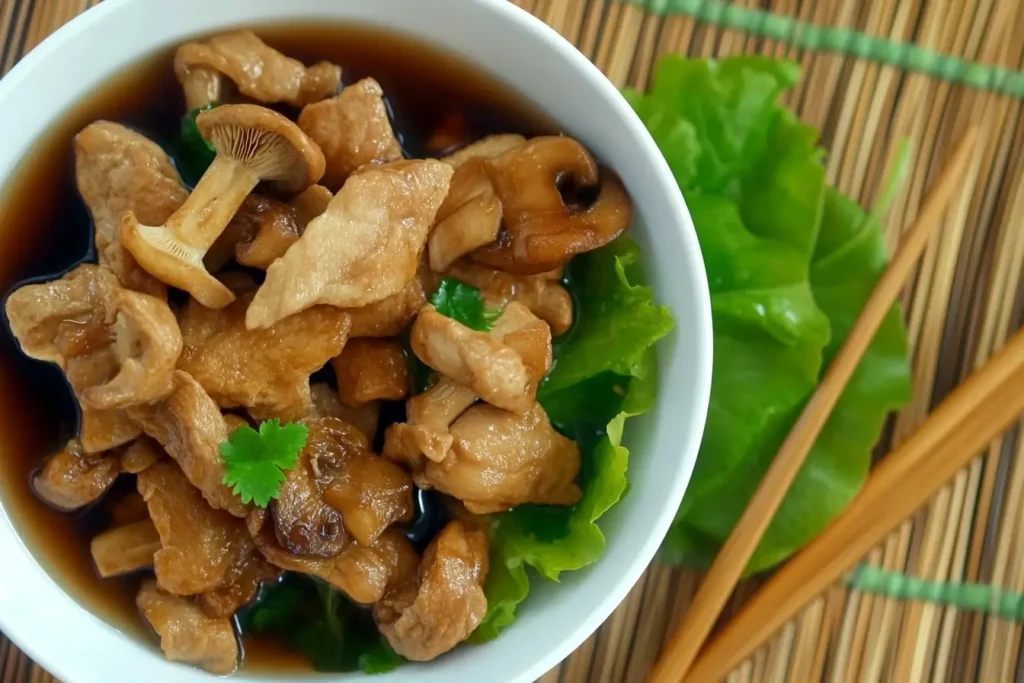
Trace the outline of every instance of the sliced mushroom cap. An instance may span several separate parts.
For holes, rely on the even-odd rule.
[[[240,556],[228,571],[221,586],[198,596],[198,600],[202,609],[208,616],[230,618],[242,607],[252,601],[262,584],[276,579],[281,575],[281,570],[267,562],[253,544],[247,551]]]
[[[138,490],[147,503],[150,516],[161,538],[161,548],[155,555],[154,566],[158,584],[161,589],[176,595],[193,595],[218,588],[225,583],[228,572],[251,545],[244,521],[224,511],[212,508],[173,461],[165,459],[141,472],[137,479]]]
[[[470,529],[462,521],[453,521],[446,526],[428,547],[423,557],[416,581],[388,592],[384,600],[375,607],[375,615],[381,632],[396,652],[413,661],[429,661],[450,650],[468,637],[480,623],[488,609],[483,587],[489,570],[488,539],[484,532]]]
[[[340,467],[324,492],[324,501],[341,512],[343,525],[361,546],[370,546],[391,525],[400,522],[410,522],[413,518],[412,480],[407,472],[395,464],[379,456],[364,450],[352,454],[343,460]]]
[[[191,300],[180,317],[185,346],[179,366],[194,377],[221,408],[245,407],[256,419],[298,420],[306,416],[310,409],[309,376],[343,351],[351,325],[349,317],[343,310],[329,306],[315,306],[287,318],[266,329],[249,331],[245,325],[246,311],[256,293],[251,290],[220,311],[212,311]]]
[[[79,440],[70,440],[63,449],[48,457],[40,471],[33,475],[32,486],[37,495],[54,508],[67,512],[79,509],[96,501],[107,491],[121,472],[120,462],[115,454],[108,452],[95,455],[84,454]]]
[[[240,30],[216,35],[202,42],[187,43],[178,49],[174,61],[175,74],[185,90],[187,107],[191,110],[223,99],[223,84],[214,79],[211,72],[228,76],[242,94],[267,104],[282,102],[299,107],[331,96],[337,92],[341,79],[341,67],[323,61],[309,68],[266,45],[252,31]]]
[[[113,347],[120,369],[110,381],[84,390],[81,395],[82,403],[89,408],[107,410],[157,401],[169,395],[173,387],[173,374],[182,349],[182,341],[175,316],[164,300],[122,288],[115,296],[116,316],[112,329],[114,337]]]
[[[473,142],[458,150],[442,158],[441,160],[457,169],[472,159],[479,158],[495,158],[524,144],[526,140],[523,136],[516,134],[494,134]]]
[[[185,475],[213,508],[227,511],[237,517],[245,517],[250,509],[223,483],[224,466],[219,447],[228,437],[227,425],[217,405],[190,374],[179,370],[175,372],[173,392],[165,399],[157,404],[131,407],[128,412],[142,427],[146,433],[157,441],[178,464]]]
[[[146,581],[140,589],[136,602],[141,613],[159,635],[161,647],[167,659],[196,665],[214,674],[225,675],[232,673],[236,668],[239,656],[239,648],[231,620],[225,617],[209,617],[194,600],[168,594],[158,588],[155,581]]]
[[[286,317],[319,303],[345,308],[365,306],[401,292],[415,276],[428,230],[447,191],[452,168],[434,160],[415,160],[370,167],[351,177],[330,203],[325,213],[312,221],[301,238],[267,270],[266,279],[249,308],[246,321],[250,329],[265,328]]]
[[[557,433],[551,425],[543,409],[537,404],[520,416],[483,403],[472,407],[459,417],[450,428],[453,444],[447,457],[439,462],[424,460],[422,470],[414,473],[414,479],[421,488],[434,488],[461,500],[470,512],[481,514],[504,511],[525,503],[572,505],[579,501],[582,494],[575,481],[580,465],[579,449],[576,443]]]
[[[410,382],[406,357],[401,345],[396,341],[367,338],[351,340],[344,348],[339,356],[330,361],[337,378],[339,398],[345,406],[354,409],[372,401],[383,400],[399,400],[407,397]]]
[[[142,269],[118,240],[120,217],[126,211],[133,211],[144,224],[161,224],[180,207],[188,195],[172,162],[160,146],[137,132],[119,124],[106,121],[96,121],[83,129],[74,139],[76,186],[93,220],[97,254],[100,264],[109,266],[124,287],[162,298],[166,296],[166,286]]]
[[[631,202],[621,182],[612,172],[600,173],[594,160],[578,142],[566,137],[538,137],[488,162],[494,189],[501,203],[503,215],[503,229],[496,243],[483,247],[472,253],[471,258],[479,263],[510,273],[533,274],[553,270],[578,254],[598,248],[618,237],[627,229],[631,219]],[[572,189],[582,194],[592,188],[599,188],[596,200],[588,204],[567,202],[560,188],[568,178],[572,180]]]
[[[473,330],[427,306],[422,309],[412,328],[410,342],[413,351],[425,364],[461,384],[468,386],[487,402],[505,409],[522,412],[529,409],[534,400],[538,383],[550,367],[551,359],[550,329],[524,306],[516,302],[510,302],[490,334]]]
[[[385,163],[403,158],[401,146],[393,131],[380,85],[372,78],[365,78],[346,87],[336,97],[305,106],[298,119],[298,126],[323,149],[326,160],[326,171],[323,182],[329,189],[338,190],[351,174],[364,165]]]
[[[516,275],[492,269],[464,259],[451,264],[447,269],[445,275],[482,290],[492,303],[502,307],[514,300],[526,305],[535,315],[549,324],[553,335],[564,334],[570,327],[573,320],[573,305],[571,295],[561,283],[559,277],[553,277],[548,273],[536,275]]]
[[[269,181],[282,192],[298,193],[315,183],[323,173],[324,163],[322,152],[290,120],[271,110],[253,105],[225,105],[205,112],[196,119],[199,130],[217,151],[217,155],[183,205],[161,226],[142,225],[133,212],[124,213],[120,228],[120,240],[144,269],[162,281],[189,292],[204,305],[213,308],[223,308],[234,299],[230,291],[207,271],[203,261],[205,255],[225,229],[244,200],[260,181]]]
[[[498,238],[502,217],[502,206],[494,191],[486,160],[477,158],[469,160],[457,168],[452,178],[449,192],[437,213],[435,225],[428,240],[428,250],[430,266],[435,272],[442,272],[457,259],[479,248],[492,243]]]

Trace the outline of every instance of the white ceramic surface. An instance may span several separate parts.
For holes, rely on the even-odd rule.
[[[675,332],[659,346],[660,387],[656,409],[628,424],[626,441],[631,450],[629,495],[601,522],[609,543],[600,561],[588,569],[567,574],[559,585],[536,580],[515,624],[487,646],[463,646],[434,663],[405,666],[383,679],[393,683],[464,682],[529,683],[565,657],[601,624],[632,587],[656,552],[689,481],[704,424],[711,374],[711,321],[705,273],[690,217],[666,164],[642,125],[612,85],[580,53],[540,21],[503,0],[107,0],[50,36],[0,82],[0,128],[5,134],[0,150],[0,184],[4,184],[24,155],[68,107],[119,71],[157,49],[181,42],[185,37],[230,26],[313,20],[361,22],[396,29],[444,47],[495,75],[541,108],[621,175],[632,197],[637,218],[631,233],[643,246],[648,275],[660,302],[671,307],[677,324]],[[0,628],[47,669],[68,683],[109,683],[117,681],[175,683],[212,680],[206,673],[166,662],[153,646],[123,635],[76,604],[38,565],[3,509],[0,530]],[[233,681],[267,680],[238,674]]]

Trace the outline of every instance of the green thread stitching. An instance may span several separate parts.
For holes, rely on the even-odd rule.
[[[898,572],[888,571],[872,565],[861,565],[846,578],[847,585],[857,590],[879,594],[899,600],[922,601],[993,615],[1002,619],[1019,622],[1024,620],[1024,595],[985,584],[969,583],[945,583],[910,577]]]
[[[690,16],[700,21],[779,41],[801,49],[833,52],[890,65],[906,71],[919,72],[937,79],[1024,99],[1024,72],[997,66],[970,62],[961,58],[945,55],[917,45],[884,39],[841,27],[820,26],[763,10],[748,8],[715,0],[624,0],[659,15],[680,14]]]

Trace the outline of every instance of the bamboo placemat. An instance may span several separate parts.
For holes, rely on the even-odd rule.
[[[570,39],[618,85],[644,88],[658,56],[672,51],[705,57],[749,52],[785,56],[801,62],[805,78],[786,98],[805,121],[823,129],[822,143],[829,151],[829,179],[842,190],[868,204],[898,140],[908,138],[915,153],[909,180],[888,214],[887,237],[894,244],[901,226],[915,214],[925,186],[942,163],[949,146],[973,121],[981,123],[982,137],[962,200],[950,213],[939,240],[931,245],[904,300],[915,370],[915,400],[892,420],[880,450],[910,433],[932,406],[1020,326],[1024,305],[1024,119],[1021,108],[1024,97],[1024,3],[1015,0],[742,0],[732,5],[711,0],[653,0],[630,2],[595,0],[515,0]],[[729,677],[729,683],[788,683],[1024,681],[1021,610],[996,610],[994,616],[961,609],[957,600],[918,602],[884,597],[872,591],[870,577],[855,585],[835,585]],[[868,565],[913,576],[924,589],[909,594],[935,599],[934,583],[984,583],[1018,594],[1024,589],[1024,441],[1009,436],[974,461],[922,511],[864,559]],[[541,679],[542,683],[632,683],[642,681],[671,627],[685,609],[699,577],[692,572],[655,563],[605,625],[575,653]],[[0,74],[5,72],[45,36],[99,0],[0,0]],[[54,681],[6,639],[0,638],[1,683]],[[756,586],[748,581],[734,595],[733,610]],[[989,593],[981,588],[980,607]]]

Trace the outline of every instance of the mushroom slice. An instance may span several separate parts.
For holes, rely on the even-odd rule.
[[[118,228],[121,215],[126,211],[132,211],[143,223],[160,225],[182,205],[188,194],[172,162],[160,146],[138,133],[122,125],[106,121],[97,121],[84,128],[74,139],[76,184],[93,220],[96,247],[100,265],[108,265],[124,287],[163,298],[167,295],[165,285],[142,269],[118,240]]]
[[[107,491],[121,472],[120,462],[115,454],[109,452],[93,455],[83,453],[79,440],[70,440],[63,449],[48,457],[40,471],[33,475],[32,483],[35,493],[52,507],[65,512],[76,510],[96,501]]]
[[[182,329],[186,330],[185,347],[179,367],[193,376],[221,408],[245,407],[257,419],[297,420],[306,416],[310,409],[309,376],[341,352],[346,343],[351,323],[348,315],[343,310],[329,306],[315,306],[280,321],[267,329],[248,330],[245,325],[246,310],[255,295],[251,290],[220,311],[211,311],[195,301],[190,301],[182,315]]]
[[[115,528],[94,537],[90,544],[90,551],[99,574],[103,579],[123,575],[154,565],[154,555],[161,549],[161,542],[157,530],[149,518],[143,520]]]
[[[572,324],[573,316],[572,298],[558,277],[552,277],[550,273],[535,275],[516,275],[488,268],[464,259],[448,265],[445,275],[482,290],[487,296],[491,304],[503,306],[514,300],[526,305],[535,315],[548,323],[553,334],[557,336],[566,332]]]
[[[171,595],[159,589],[155,581],[145,581],[142,586],[136,599],[139,610],[160,637],[161,647],[167,659],[196,665],[213,674],[224,675],[232,673],[236,668],[239,655],[239,648],[231,621],[225,617],[209,617],[194,600]]]
[[[565,263],[575,255],[603,246],[623,233],[631,221],[631,203],[620,180],[610,172],[600,173],[594,160],[578,142],[566,137],[538,137],[488,162],[495,191],[501,203],[503,214],[503,230],[497,242],[472,252],[471,258],[479,263],[507,272],[522,274],[533,274],[549,271]],[[598,188],[598,199],[586,205],[566,201],[560,189],[566,179],[572,179],[572,188],[582,195],[592,188]]]
[[[190,483],[176,463],[164,460],[139,473],[136,486],[147,504],[151,518],[160,536],[161,548],[155,555],[154,564],[157,581],[161,589],[176,595],[193,595],[224,586],[229,571],[251,545],[244,521],[224,511],[213,509],[203,498],[202,493]]]
[[[113,348],[120,367],[116,375],[106,383],[88,388],[80,394],[84,406],[98,410],[107,410],[156,401],[166,397],[172,390],[174,369],[182,350],[182,340],[174,314],[164,300],[122,288],[115,295],[116,317],[112,327],[114,339]]]
[[[524,144],[526,140],[523,136],[516,134],[493,134],[474,142],[442,158],[441,161],[450,165],[454,168],[458,169],[472,159],[477,158],[495,158]]]
[[[464,255],[493,242],[498,238],[502,217],[502,206],[494,191],[485,159],[470,159],[457,168],[452,178],[450,190],[437,213],[436,222],[428,241],[429,266],[436,272],[442,272],[452,263]]]
[[[422,309],[412,328],[410,342],[413,352],[427,365],[461,384],[468,386],[487,402],[505,409],[521,412],[529,409],[535,399],[537,386],[550,367],[552,355],[550,329],[524,306],[516,302],[510,302],[489,333],[475,331],[427,306]]]
[[[201,607],[206,614],[213,617],[231,617],[242,607],[252,601],[262,584],[276,579],[281,575],[281,570],[267,562],[253,544],[236,561],[227,572],[222,586],[199,595],[198,600]]]
[[[443,376],[436,384],[426,391],[409,399],[406,404],[407,423],[394,423],[386,430],[383,452],[385,456],[414,468],[420,468],[422,456],[439,463],[446,458],[454,440],[448,431],[450,424],[476,402],[479,396],[471,389]]]
[[[401,146],[392,129],[381,87],[374,78],[365,78],[346,87],[335,97],[308,105],[302,111],[298,119],[298,126],[322,148],[326,159],[326,170],[323,182],[329,189],[338,190],[355,170],[367,164],[378,164],[402,159]]]
[[[414,278],[428,230],[447,191],[452,169],[436,160],[414,160],[369,167],[352,176],[330,202],[325,213],[312,221],[300,239],[267,270],[266,279],[249,308],[246,323],[251,330],[265,328],[286,317],[319,303],[345,308],[365,306],[399,293]]]
[[[538,503],[556,505],[574,505],[583,495],[575,482],[580,466],[579,448],[576,443],[557,433],[551,425],[542,407],[535,403],[527,413],[518,415],[484,404],[473,406],[455,421],[450,428],[453,444],[446,458],[439,462],[425,460],[413,478],[421,488],[434,488],[463,501],[467,510],[476,514],[504,511],[523,503]]]
[[[368,337],[389,338],[397,336],[414,320],[418,311],[426,302],[424,291],[418,278],[414,277],[400,292],[379,301],[357,308],[346,309],[352,320],[351,337],[356,338]]]
[[[290,120],[271,110],[253,105],[226,105],[201,113],[196,122],[201,133],[217,151],[217,155],[184,204],[160,226],[144,225],[131,210],[122,216],[120,231],[121,242],[147,271],[166,283],[187,291],[204,305],[221,309],[233,300],[233,294],[206,270],[203,260],[207,252],[225,229],[244,200],[260,181],[269,181],[283,193],[298,193],[315,183],[323,175],[324,163],[322,152]]]
[[[390,590],[385,598],[373,608],[381,632],[397,653],[412,661],[429,661],[450,650],[468,637],[480,623],[488,609],[483,587],[489,567],[487,534],[482,531],[472,530],[459,520],[448,524],[427,548],[416,576],[410,583]]]
[[[203,42],[186,43],[177,50],[174,63],[175,74],[185,90],[187,106],[190,110],[223,100],[223,85],[214,74],[222,74],[232,80],[241,94],[267,104],[283,102],[299,108],[337,93],[341,78],[341,68],[328,62],[321,62],[309,68],[268,46],[249,30],[239,30],[216,35]]]
[[[366,339],[353,339],[346,345],[339,356],[330,361],[338,381],[338,391],[342,404],[353,409],[375,400],[399,400],[407,397],[409,386],[409,378],[406,357],[401,345],[394,340]]]
[[[237,517],[245,517],[250,509],[223,483],[224,465],[218,446],[229,437],[225,420],[216,404],[190,374],[179,370],[174,374],[174,389],[167,398],[156,404],[130,408],[129,413],[142,427],[146,434],[154,438],[179,465],[187,478],[213,508],[226,511]]]
[[[306,419],[316,419],[324,417],[339,418],[359,430],[366,438],[368,444],[372,444],[376,436],[380,415],[381,406],[379,401],[373,401],[363,404],[357,408],[348,408],[341,403],[337,390],[325,383],[320,382],[311,384],[310,390],[312,406]]]

